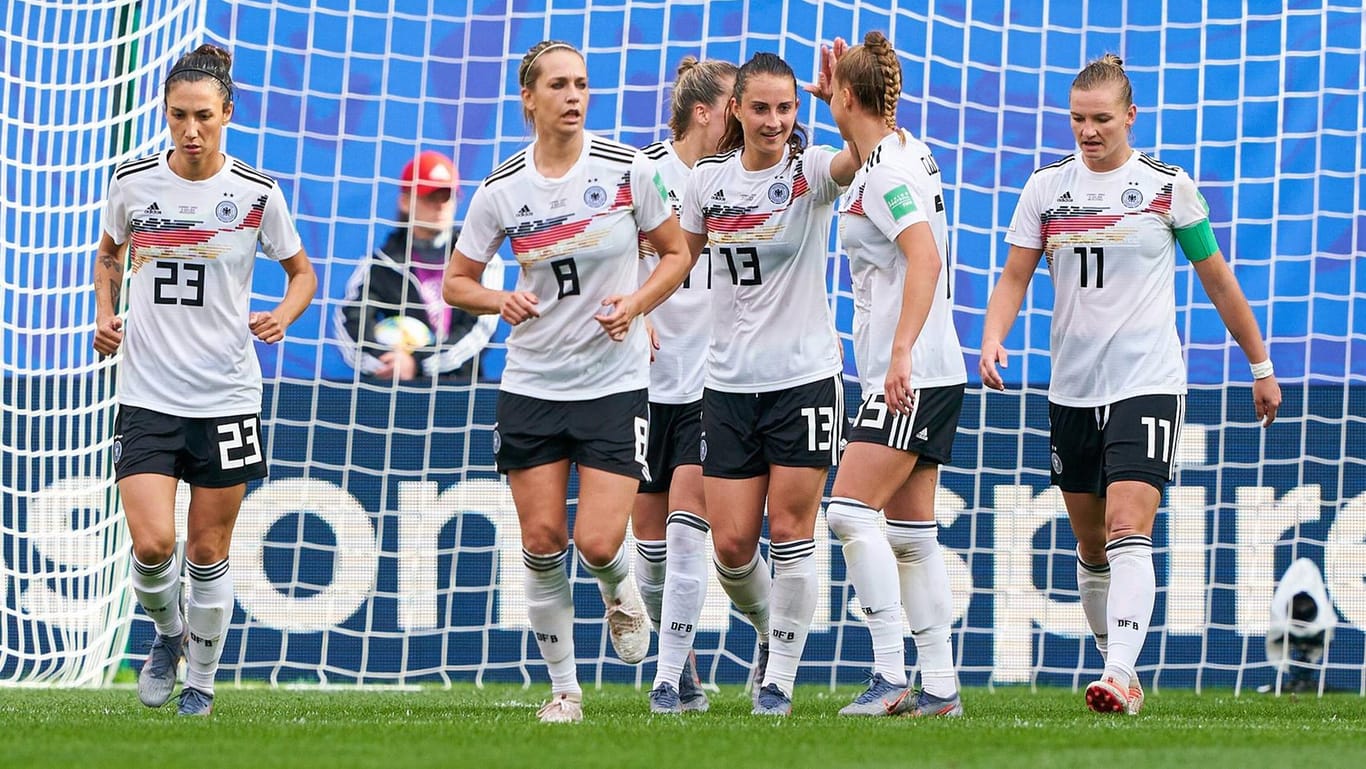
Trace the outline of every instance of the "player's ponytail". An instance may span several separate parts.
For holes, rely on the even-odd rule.
[[[896,111],[902,88],[902,70],[897,54],[884,34],[873,30],[865,35],[863,44],[851,48],[841,57],[836,65],[834,77],[844,87],[848,87],[860,107],[870,113],[880,115],[889,129],[896,130]]]
[[[752,75],[765,74],[791,79],[795,99],[799,92],[794,72],[788,64],[777,55],[766,52],[759,52],[737,70],[733,98],[737,104],[742,103],[748,80]],[[726,130],[718,145],[717,152],[722,153],[744,146],[743,126],[733,109],[727,120]],[[806,131],[800,124],[794,123],[793,130],[787,142],[789,148],[788,157],[793,160],[805,150],[807,143]]]
[[[1133,104],[1133,95],[1131,83],[1123,67],[1123,59],[1112,53],[1108,53],[1087,63],[1074,80],[1071,89],[1087,91],[1112,83],[1119,87],[1120,97],[1126,109]]]
[[[179,59],[166,77],[163,88],[163,99],[174,83],[210,80],[218,86],[225,106],[233,102],[234,84],[231,75],[232,56],[227,50],[211,44],[204,44]]]
[[[671,97],[671,113],[669,124],[674,141],[683,139],[691,126],[693,109],[697,104],[712,105],[725,93],[724,88],[727,80],[736,77],[737,67],[731,63],[718,60],[698,61],[694,56],[686,56],[679,62],[675,83]]]

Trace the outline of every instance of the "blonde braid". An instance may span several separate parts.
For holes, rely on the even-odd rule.
[[[902,90],[902,73],[899,59],[889,42],[881,32],[874,31],[866,34],[864,44],[875,57],[879,66],[883,88],[882,101],[882,112],[888,128],[894,131],[897,129],[896,118],[897,107]]]

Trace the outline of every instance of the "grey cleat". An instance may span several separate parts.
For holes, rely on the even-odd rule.
[[[958,717],[963,715],[963,709],[958,691],[946,698],[940,698],[921,691],[917,693],[908,687],[903,695],[894,700],[888,702],[886,707],[888,715],[905,715],[913,717]]]
[[[178,715],[201,717],[210,715],[213,707],[214,695],[191,687],[186,687],[181,692],[178,710]]]
[[[909,686],[898,686],[890,683],[879,673],[873,675],[865,691],[859,694],[853,701],[838,712],[842,716],[888,716],[888,704],[902,697]]]
[[[763,687],[763,681],[766,675],[766,671],[769,658],[769,646],[766,642],[758,645],[757,655],[752,670],[749,685],[753,705],[757,708],[761,691]]]
[[[706,712],[709,708],[709,701],[706,693],[701,686],[697,669],[695,652],[690,651],[685,663],[679,682],[677,693],[682,712]]]
[[[179,663],[183,654],[184,634],[176,637],[165,637],[158,633],[154,640],[138,676],[138,692],[140,701],[146,706],[156,708],[161,707],[170,699],[176,683]]]
[[[786,716],[791,714],[791,699],[780,690],[777,684],[769,684],[759,690],[758,700],[752,711],[752,715],[779,716]]]
[[[682,710],[679,693],[669,682],[662,682],[649,692],[650,710],[651,714],[681,714]]]

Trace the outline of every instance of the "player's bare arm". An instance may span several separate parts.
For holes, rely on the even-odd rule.
[[[498,314],[511,325],[517,325],[531,318],[539,317],[538,298],[534,293],[526,291],[509,291],[489,289],[481,283],[486,264],[469,258],[456,249],[446,267],[443,282],[443,298],[447,304],[477,315]]]
[[[996,366],[1008,367],[1007,352],[1002,344],[1020,310],[1026,290],[1043,253],[1042,249],[1032,249],[1011,245],[1001,278],[992,291],[985,317],[979,371],[983,384],[993,389],[1004,390],[1005,386]]]
[[[634,318],[654,309],[672,294],[688,276],[697,258],[688,246],[677,218],[669,216],[656,228],[643,234],[659,255],[660,261],[647,280],[638,290],[627,296],[611,296],[602,301],[603,306],[610,309],[596,316],[599,322],[612,339],[619,341],[624,339]]]
[[[918,222],[903,230],[897,237],[897,245],[907,260],[907,277],[904,282],[902,304],[892,345],[890,365],[884,384],[885,403],[896,413],[910,413],[913,402],[913,390],[911,366],[912,350],[931,311],[942,263],[929,222]]]
[[[253,335],[263,342],[273,344],[283,340],[285,329],[305,311],[316,295],[318,282],[314,269],[305,251],[301,249],[293,256],[280,262],[287,275],[287,282],[285,295],[279,304],[270,311],[252,313],[249,318],[249,326]]]
[[[1253,396],[1255,413],[1262,426],[1268,426],[1274,421],[1281,402],[1281,391],[1270,365],[1270,359],[1255,316],[1232,271],[1221,253],[1217,251],[1209,257],[1192,264],[1204,288],[1234,340],[1241,348],[1250,364],[1254,364]]]
[[[94,287],[97,313],[95,337],[93,343],[94,349],[102,355],[110,355],[116,352],[122,340],[122,319],[117,316],[124,273],[124,261],[123,248],[116,244],[106,232],[99,243],[94,271]]]

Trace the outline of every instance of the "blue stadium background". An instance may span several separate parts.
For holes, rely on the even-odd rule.
[[[307,476],[342,485],[372,515],[382,549],[377,596],[337,631],[288,636],[257,627],[230,635],[224,659],[239,660],[244,676],[310,677],[321,664],[342,680],[364,660],[378,670],[479,665],[493,648],[495,676],[521,677],[514,660],[530,645],[524,633],[487,630],[489,615],[448,604],[441,633],[408,640],[397,637],[395,516],[387,506],[401,480],[453,481],[484,475],[492,463],[486,433],[427,421],[429,413],[491,417],[492,387],[470,392],[358,386],[329,336],[330,314],[356,259],[382,238],[398,171],[417,147],[441,149],[456,157],[464,181],[462,201],[496,161],[526,141],[511,72],[524,49],[548,36],[586,47],[593,94],[588,127],[640,146],[657,138],[671,65],[688,53],[739,61],[760,50],[778,50],[808,79],[820,40],[890,28],[907,74],[899,121],[930,142],[944,172],[954,233],[956,319],[971,373],[992,276],[1004,261],[1003,232],[1023,180],[1035,168],[1072,150],[1065,105],[1070,78],[1084,61],[1110,50],[1124,55],[1139,107],[1134,146],[1189,169],[1209,201],[1215,231],[1266,333],[1287,395],[1282,420],[1263,437],[1252,422],[1246,365],[1188,268],[1178,270],[1178,326],[1189,356],[1192,422],[1210,426],[1210,463],[1183,470],[1180,483],[1206,489],[1211,630],[1203,635],[1151,637],[1141,665],[1166,661],[1163,684],[1232,684],[1240,663],[1261,661],[1260,642],[1235,632],[1232,510],[1240,487],[1323,487],[1319,520],[1285,531],[1276,549],[1276,574],[1298,555],[1323,560],[1328,530],[1346,503],[1366,490],[1366,273],[1356,263],[1366,248],[1366,100],[1361,2],[1207,3],[1016,2],[1007,14],[988,3],[937,3],[931,20],[916,7],[891,15],[873,6],[823,3],[470,2],[470,14],[427,21],[444,3],[340,1],[244,3],[205,2],[206,39],[232,44],[240,94],[228,149],[278,178],[295,206],[305,244],[319,265],[324,295],[278,348],[262,348],[274,479]],[[952,470],[943,479],[971,510],[941,535],[951,549],[975,552],[973,598],[959,636],[965,682],[982,683],[991,671],[993,516],[991,491],[1000,482],[1046,488],[1046,409],[1041,395],[982,397],[974,373]],[[307,594],[331,582],[330,533],[303,510],[272,531],[282,547],[268,549],[266,571]],[[493,531],[450,525],[442,530],[443,590],[497,590],[487,556]],[[1006,373],[1011,384],[1046,384],[1049,281],[1041,274],[1007,347],[1027,351]],[[1067,533],[1043,529],[1038,537],[1032,582],[1064,601],[1075,588]],[[837,664],[838,677],[852,681],[869,656],[864,634],[834,632],[812,637],[807,660]],[[719,680],[739,680],[753,639],[736,618],[729,634],[701,638]],[[1363,635],[1345,625],[1333,650],[1332,686],[1360,688]],[[1034,644],[1040,670],[1066,670],[1080,657],[1098,663],[1078,639],[1037,633]],[[60,353],[41,344],[2,346],[7,368],[32,371],[55,366]],[[5,402],[23,404],[36,388],[60,389],[37,374],[5,377]],[[262,307],[281,292],[280,270],[263,263],[255,285]],[[818,141],[836,143],[825,106],[802,107]],[[838,611],[849,600],[836,547],[831,606]],[[6,430],[30,430],[55,447],[59,439],[36,417]],[[839,324],[849,328],[848,276],[840,274]],[[580,649],[602,647],[597,626],[578,626]],[[495,379],[502,363],[496,349],[485,356],[484,375]],[[7,507],[7,530],[22,530],[24,511]],[[139,622],[129,648],[142,649],[151,628]],[[632,671],[607,664],[603,677],[629,681]],[[10,290],[6,281],[6,306],[31,305]],[[807,680],[825,680],[827,667],[804,669]],[[1071,682],[1069,674],[1044,672],[1042,681]],[[580,585],[579,602],[592,606],[592,587]],[[10,489],[34,482],[6,478]]]

